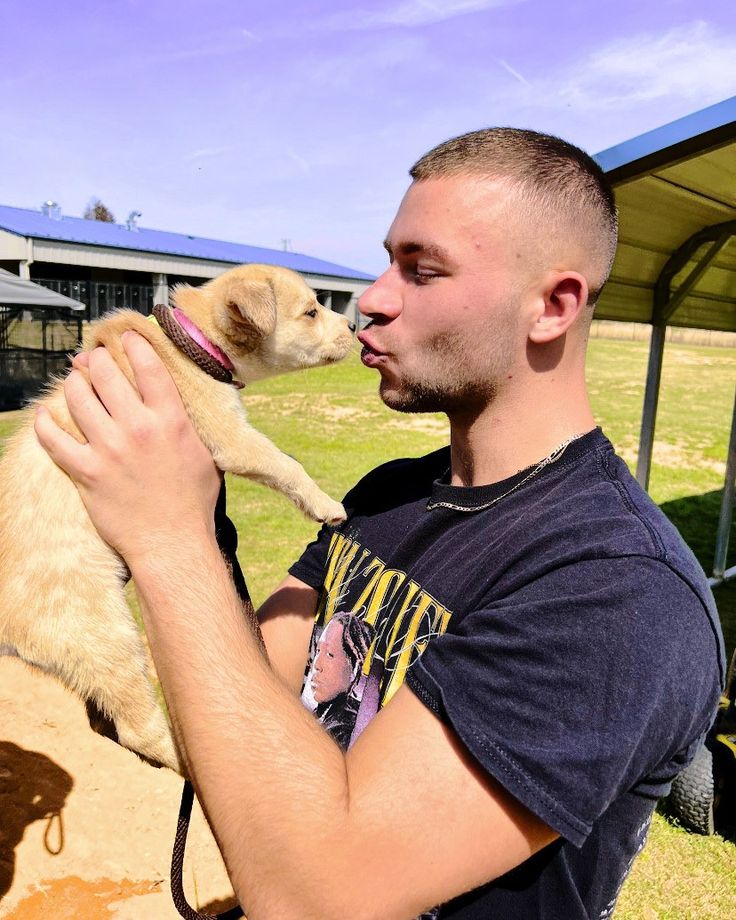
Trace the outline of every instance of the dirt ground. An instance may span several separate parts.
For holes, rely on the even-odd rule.
[[[166,920],[178,918],[169,890],[170,857],[183,780],[170,771],[154,769],[112,742],[91,732],[82,704],[54,680],[9,657],[0,657],[0,919],[9,920]],[[185,865],[185,887],[190,905],[211,914],[233,906],[232,890],[213,839],[199,809],[195,806]]]

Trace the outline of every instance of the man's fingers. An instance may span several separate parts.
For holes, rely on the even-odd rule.
[[[112,428],[109,414],[82,372],[73,369],[64,381],[64,394],[70,414],[84,436],[88,441],[95,443],[110,436]]]
[[[134,388],[108,350],[103,347],[99,347],[92,350],[89,355],[89,378],[101,402],[112,417],[123,419],[131,417],[135,411],[140,406],[141,400]]]
[[[131,331],[123,334],[122,343],[134,374],[135,380],[144,404],[152,408],[172,406],[172,402],[181,405],[181,399],[170,373],[148,341],[137,333]]]
[[[78,352],[73,356],[72,361],[72,367],[76,369],[89,368],[89,352]]]
[[[38,440],[54,462],[70,475],[73,479],[78,480],[85,475],[89,450],[88,445],[80,443],[56,424],[49,411],[44,406],[39,406],[36,411],[34,423],[34,429]]]

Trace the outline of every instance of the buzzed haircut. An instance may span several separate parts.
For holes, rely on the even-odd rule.
[[[610,272],[617,243],[617,211],[613,192],[600,166],[583,150],[557,137],[530,130],[506,127],[492,127],[471,132],[441,143],[419,159],[409,171],[413,181],[464,176],[476,176],[506,181],[516,188],[538,220],[547,223],[553,232],[565,226],[581,241],[595,266],[588,301],[590,305],[595,303]]]

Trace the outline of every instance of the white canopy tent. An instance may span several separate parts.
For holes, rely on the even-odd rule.
[[[17,276],[3,269],[0,269],[0,305],[5,306],[50,307],[78,311],[85,311],[85,304],[55,292],[43,286]]]

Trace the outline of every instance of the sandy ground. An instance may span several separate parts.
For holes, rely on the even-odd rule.
[[[91,732],[82,704],[54,680],[9,657],[0,657],[0,918],[7,920],[109,920],[174,920],[180,916],[172,904],[169,887],[170,857],[183,780],[168,770],[155,770],[112,742]],[[185,864],[185,887],[190,905],[211,914],[235,904],[219,852],[196,804]]]

